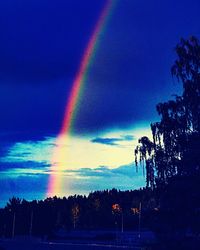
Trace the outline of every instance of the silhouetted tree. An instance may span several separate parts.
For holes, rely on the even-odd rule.
[[[199,152],[200,144],[200,44],[196,37],[191,37],[189,40],[181,39],[180,43],[176,46],[176,51],[178,58],[172,67],[171,71],[173,76],[177,77],[178,81],[181,81],[183,86],[183,94],[180,96],[176,96],[175,100],[157,104],[157,111],[161,118],[160,122],[153,123],[151,124],[152,140],[146,137],[139,138],[139,145],[135,150],[136,166],[139,160],[141,162],[146,166],[146,178],[147,185],[153,188],[168,183],[169,179],[174,176],[179,176],[199,174],[200,168],[200,156]]]
[[[88,197],[79,195],[69,196],[68,198],[64,197],[62,199],[57,197],[47,198],[44,200],[30,202],[16,198],[11,198],[5,208],[0,210],[0,236],[12,237],[14,213],[15,211],[15,235],[23,234],[24,235],[34,235],[43,237],[48,236],[52,237],[60,230],[65,230],[65,231],[77,229],[77,230],[86,229],[111,229],[116,230],[116,221],[118,226],[118,230],[120,230],[122,221],[122,208],[123,211],[124,230],[137,228],[138,224],[138,214],[133,212],[132,208],[139,209],[139,204],[142,200],[143,207],[145,211],[152,211],[155,207],[149,205],[149,197],[156,197],[155,192],[146,188],[144,189],[129,191],[119,191],[115,189],[100,191],[96,191],[89,194]],[[144,226],[148,224],[145,213],[143,215],[143,220]],[[118,204],[119,211],[115,210],[113,214],[113,205]]]

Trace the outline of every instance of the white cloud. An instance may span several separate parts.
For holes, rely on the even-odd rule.
[[[100,136],[103,138],[113,138],[118,142],[112,146],[100,143],[93,143],[94,137],[83,137],[61,136],[57,138],[47,137],[41,141],[32,141],[18,142],[11,146],[6,156],[2,157],[0,161],[5,163],[12,162],[22,163],[27,162],[34,162],[53,166],[51,168],[54,172],[58,171],[58,172],[70,169],[91,168],[96,168],[100,166],[108,166],[111,168],[115,168],[122,165],[127,165],[134,161],[134,155],[133,153],[139,137],[143,135],[150,135],[150,130],[144,126],[138,129],[132,129],[121,131],[107,132]],[[130,139],[130,135],[133,135],[132,141]]]
[[[135,189],[144,186],[145,180],[140,171],[137,175],[133,166],[134,158],[134,149],[137,144],[138,138],[144,135],[150,136],[150,130],[146,127],[140,127],[139,129],[134,128],[127,130],[117,130],[98,135],[99,138],[111,138],[118,139],[116,145],[110,145],[99,143],[93,143],[92,140],[96,137],[83,137],[61,136],[57,138],[47,137],[43,140],[37,141],[29,141],[19,142],[10,147],[8,153],[0,159],[1,169],[1,180],[9,180],[13,183],[17,183],[17,187],[16,191],[12,186],[13,192],[19,193],[18,187],[25,184],[19,184],[20,178],[24,177],[25,183],[30,182],[29,185],[34,187],[34,182],[39,179],[47,184],[42,183],[44,198],[47,194],[61,196],[75,194],[86,194],[91,191],[114,188],[123,189]],[[27,191],[22,189],[22,193]]]

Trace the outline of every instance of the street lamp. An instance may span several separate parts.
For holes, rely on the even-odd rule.
[[[14,238],[15,234],[15,225],[16,217],[15,210],[13,216],[12,230],[12,238]],[[10,211],[11,211],[11,210],[10,209]]]
[[[118,204],[114,204],[113,203],[112,208],[113,213],[117,214],[121,214],[121,231],[123,234],[124,230],[124,218],[123,211],[120,205]]]
[[[121,220],[122,218],[121,227],[121,231],[123,234],[124,230],[124,219],[123,210],[121,210]]]
[[[33,222],[33,211],[31,211],[30,223],[30,227],[29,232],[30,238],[32,236],[32,232]]]
[[[139,208],[139,215],[138,228],[138,237],[140,240],[141,236],[141,203],[140,201]]]
[[[139,206],[139,208],[135,207],[131,208],[132,211],[134,215],[138,214],[138,238],[142,237],[141,236],[141,216],[142,204],[140,201]]]

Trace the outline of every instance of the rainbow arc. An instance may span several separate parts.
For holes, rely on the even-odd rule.
[[[62,126],[56,140],[55,147],[53,154],[51,165],[51,174],[48,183],[47,196],[60,195],[62,192],[62,175],[64,175],[65,171],[68,166],[65,165],[68,156],[67,153],[66,143],[69,138],[70,133],[73,126],[73,122],[76,114],[79,100],[81,95],[81,91],[88,72],[89,66],[95,53],[97,47],[98,39],[103,30],[104,27],[113,7],[114,0],[107,0],[101,12],[84,53],[78,70],[72,85],[72,88],[66,106]]]

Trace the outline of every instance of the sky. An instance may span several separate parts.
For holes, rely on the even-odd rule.
[[[63,135],[60,146],[63,152],[67,152],[64,160],[58,157],[57,162],[62,165],[62,172],[56,172],[56,166],[52,166],[52,158],[58,145],[58,137],[63,122],[66,105],[69,100],[71,89],[85,51],[107,0],[28,0],[1,0],[0,5],[0,121],[0,206],[4,205],[9,198],[16,196],[30,200],[35,199],[41,199],[46,198],[50,175],[57,174],[62,180],[62,189],[54,195],[58,196],[80,194],[87,194],[92,191],[115,188],[123,190],[139,188],[145,186],[145,177],[142,171],[136,172],[134,164],[134,148],[137,144],[138,138],[144,135],[151,135],[149,127],[150,122],[159,120],[155,107],[157,103],[173,98],[172,94],[179,94],[181,85],[171,77],[170,69],[176,57],[175,48],[181,37],[189,38],[192,34],[200,38],[200,18],[199,14],[200,4],[198,0],[174,0],[162,1],[154,0],[150,1],[140,0],[114,0],[96,42],[83,84],[81,95],[76,104],[77,108],[70,134]]]

